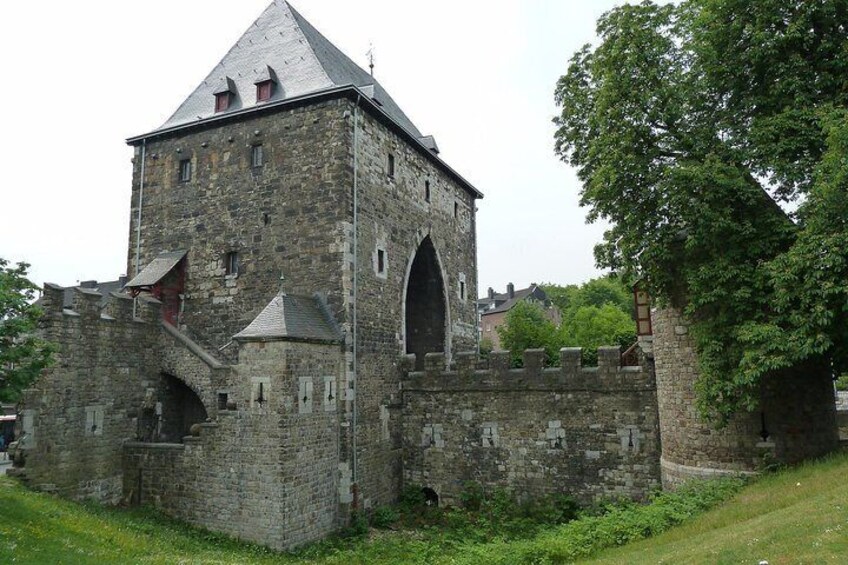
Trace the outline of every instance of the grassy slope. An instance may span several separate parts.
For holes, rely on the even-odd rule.
[[[808,464],[786,472],[764,477],[738,494],[733,500],[689,522],[658,536],[602,553],[593,562],[601,563],[755,563],[766,560],[772,565],[795,563],[848,563],[848,456],[841,455],[821,462]]]
[[[90,564],[113,563],[207,563],[272,562],[263,558],[268,552],[264,549],[236,543],[218,536],[203,534],[175,522],[170,522],[145,512],[123,512],[78,504],[46,495],[28,491],[9,479],[0,478],[0,561],[33,564],[56,563]]]
[[[25,490],[12,481],[0,477],[0,561],[15,555],[17,563],[331,563],[350,565],[358,563],[469,563],[480,557],[539,556],[552,557],[556,563],[556,529],[514,544],[479,544],[443,533],[378,533],[369,540],[327,543],[309,548],[298,556],[275,553],[191,528],[142,511],[120,511],[84,506]],[[844,455],[765,478],[738,494],[733,501],[654,538],[598,555],[599,563],[755,563],[767,558],[770,564],[809,562],[845,562],[848,551],[848,455]]]

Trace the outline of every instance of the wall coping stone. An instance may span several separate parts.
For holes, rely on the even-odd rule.
[[[175,338],[208,366],[213,369],[220,369],[228,367],[220,362],[202,348],[187,336],[169,323],[162,321],[161,325],[169,335]]]

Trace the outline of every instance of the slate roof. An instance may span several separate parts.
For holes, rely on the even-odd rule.
[[[99,282],[95,280],[81,281],[79,285],[73,286],[63,287],[63,308],[68,309],[72,309],[73,303],[74,289],[79,288],[96,291],[102,295],[99,305],[102,308],[107,304],[110,293],[115,292],[120,292],[128,279],[121,276],[118,280],[112,281]],[[43,300],[43,296],[34,302],[39,306]]]
[[[532,294],[542,293],[541,300],[547,300],[546,294],[535,284],[527,288],[523,289],[515,290],[513,298],[509,298],[508,293],[503,293],[495,294],[493,298],[485,297],[478,300],[479,313],[484,316],[490,314],[504,312],[509,310],[517,303],[523,300]],[[490,306],[494,304],[494,309]]]
[[[392,119],[416,138],[423,137],[420,132],[375,79],[346,56],[320,33],[284,0],[275,0],[249,28],[205,79],[188,97],[177,110],[157,131],[252,107],[349,85],[360,87],[374,85],[373,96]],[[256,103],[256,81],[268,73],[268,66],[275,72],[277,81],[271,100]],[[235,95],[227,110],[216,114],[214,110],[214,94],[225,82],[229,76]]]
[[[271,340],[315,341],[325,343],[340,343],[342,339],[341,331],[323,303],[318,297],[293,296],[280,292],[271,301],[247,327],[232,338],[247,341],[257,340],[262,341]]]
[[[129,282],[126,285],[126,287],[145,287],[154,285],[172,270],[186,254],[186,251],[171,252],[161,253]]]

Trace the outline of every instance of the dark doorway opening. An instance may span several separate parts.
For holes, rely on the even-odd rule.
[[[427,352],[444,352],[446,317],[445,310],[444,286],[435,249],[429,236],[419,246],[412,264],[407,285],[405,308],[406,316],[406,352],[416,354],[416,370],[422,370],[424,366],[424,357]]]
[[[177,443],[182,441],[183,437],[191,434],[192,425],[206,421],[208,416],[207,412],[201,400],[193,390],[180,380],[172,375],[162,374],[160,378],[160,385],[157,406],[147,406],[143,409],[139,423],[140,441]]]

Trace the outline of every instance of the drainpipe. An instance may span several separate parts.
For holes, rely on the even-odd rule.
[[[482,328],[482,324],[477,305],[477,297],[479,293],[478,289],[479,281],[479,274],[477,250],[476,237],[476,211],[477,213],[476,199],[472,197],[471,206],[471,224],[472,240],[474,244],[473,264],[475,281],[474,294],[472,297],[476,328],[474,334],[475,334],[476,350],[479,356],[480,350],[480,345]]]
[[[141,229],[142,211],[144,188],[146,156],[146,139],[142,140],[139,197],[136,224],[136,242],[135,265],[135,277],[140,273],[140,247]],[[138,299],[136,295],[133,302],[133,318],[136,318]]]
[[[354,393],[352,411],[352,485],[357,491],[358,471],[357,441],[358,391],[358,330],[357,321],[358,299],[358,130],[360,94],[358,94],[354,110],[353,155],[353,296],[352,329],[353,349],[352,353],[353,361],[353,373]]]

